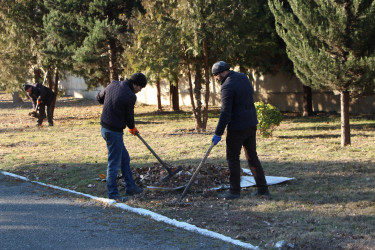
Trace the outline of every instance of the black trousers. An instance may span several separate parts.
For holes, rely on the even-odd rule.
[[[243,146],[249,167],[252,173],[259,191],[262,192],[268,190],[267,184],[262,166],[259,160],[256,149],[256,127],[252,127],[242,130],[227,130],[226,144],[227,148],[226,149],[228,165],[230,173],[230,192],[234,194],[239,194],[241,189],[240,184],[241,175],[240,158],[240,153]]]
[[[42,124],[43,121],[46,116],[49,124],[53,124],[53,107],[52,109],[53,98],[46,103],[44,103],[44,102],[39,105],[39,112],[40,116],[38,120],[38,124]],[[46,114],[46,106],[47,108],[47,117]]]

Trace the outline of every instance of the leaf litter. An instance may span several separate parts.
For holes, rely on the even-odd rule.
[[[133,177],[137,185],[143,188],[155,190],[178,190],[184,188],[189,182],[196,170],[197,166],[194,165],[182,166],[182,170],[178,172],[166,181],[162,181],[168,174],[167,170],[160,164],[154,163],[152,166],[133,169]],[[200,170],[195,179],[190,189],[196,192],[203,192],[227,185],[229,182],[229,169],[222,165],[212,164],[206,163]],[[120,173],[117,178],[118,184],[120,186],[125,187],[124,181]],[[98,180],[105,181],[106,176],[104,174],[100,174]],[[170,168],[174,173],[178,167],[171,166]],[[242,172],[242,175],[247,175],[246,173]]]

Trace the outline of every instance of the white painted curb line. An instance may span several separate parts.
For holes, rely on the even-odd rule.
[[[161,222],[180,228],[184,229],[188,231],[194,232],[213,238],[219,239],[247,249],[259,249],[257,246],[237,240],[231,238],[215,232],[200,228],[194,225],[185,222],[181,222],[156,213],[145,209],[139,208],[134,208],[122,203],[118,203],[112,199],[102,198],[83,193],[68,189],[44,183],[35,181],[30,181],[28,178],[10,173],[5,171],[0,171],[1,174],[37,184],[48,187],[67,192],[86,197],[95,200],[99,201],[108,205],[112,205],[121,209],[144,216],[149,217],[154,220]]]

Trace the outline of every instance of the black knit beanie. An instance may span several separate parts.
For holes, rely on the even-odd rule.
[[[134,74],[130,77],[129,81],[130,80],[133,83],[143,88],[146,86],[147,82],[146,76],[142,73],[138,72]]]
[[[25,91],[33,86],[30,84],[24,84],[24,86],[23,87]]]

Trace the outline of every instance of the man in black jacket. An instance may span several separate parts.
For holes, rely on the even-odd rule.
[[[136,100],[136,93],[146,86],[147,80],[144,74],[140,73],[136,73],[124,81],[112,81],[105,89],[98,93],[97,97],[96,97],[100,104],[104,104],[101,116],[101,132],[102,136],[106,142],[108,151],[108,156],[107,177],[106,181],[109,199],[114,199],[119,202],[124,202],[128,200],[127,197],[120,197],[117,185],[117,178],[118,170],[120,169],[124,178],[126,189],[126,195],[132,195],[142,193],[143,189],[137,187],[132,176],[132,172],[130,168],[130,157],[123,140],[123,131],[127,126],[131,134],[136,135],[138,132],[134,122],[134,107]]]
[[[47,114],[48,124],[49,126],[53,126],[53,110],[52,105],[55,98],[55,94],[52,90],[45,86],[41,84],[25,84],[24,86],[24,90],[25,90],[33,105],[33,110],[39,109],[39,115],[37,123],[37,126],[41,126],[44,118],[46,117],[45,107],[47,106]]]
[[[215,145],[220,141],[226,127],[227,127],[226,148],[226,152],[230,174],[230,190],[224,194],[220,194],[218,198],[229,199],[236,199],[240,197],[240,180],[241,176],[240,157],[241,148],[243,147],[248,158],[248,164],[255,179],[258,190],[251,195],[264,196],[270,196],[263,169],[256,152],[256,131],[258,122],[253,97],[253,88],[247,76],[242,73],[231,71],[229,65],[223,61],[219,61],[214,64],[212,68],[212,72],[216,81],[221,81],[221,110],[219,120],[212,140]]]

